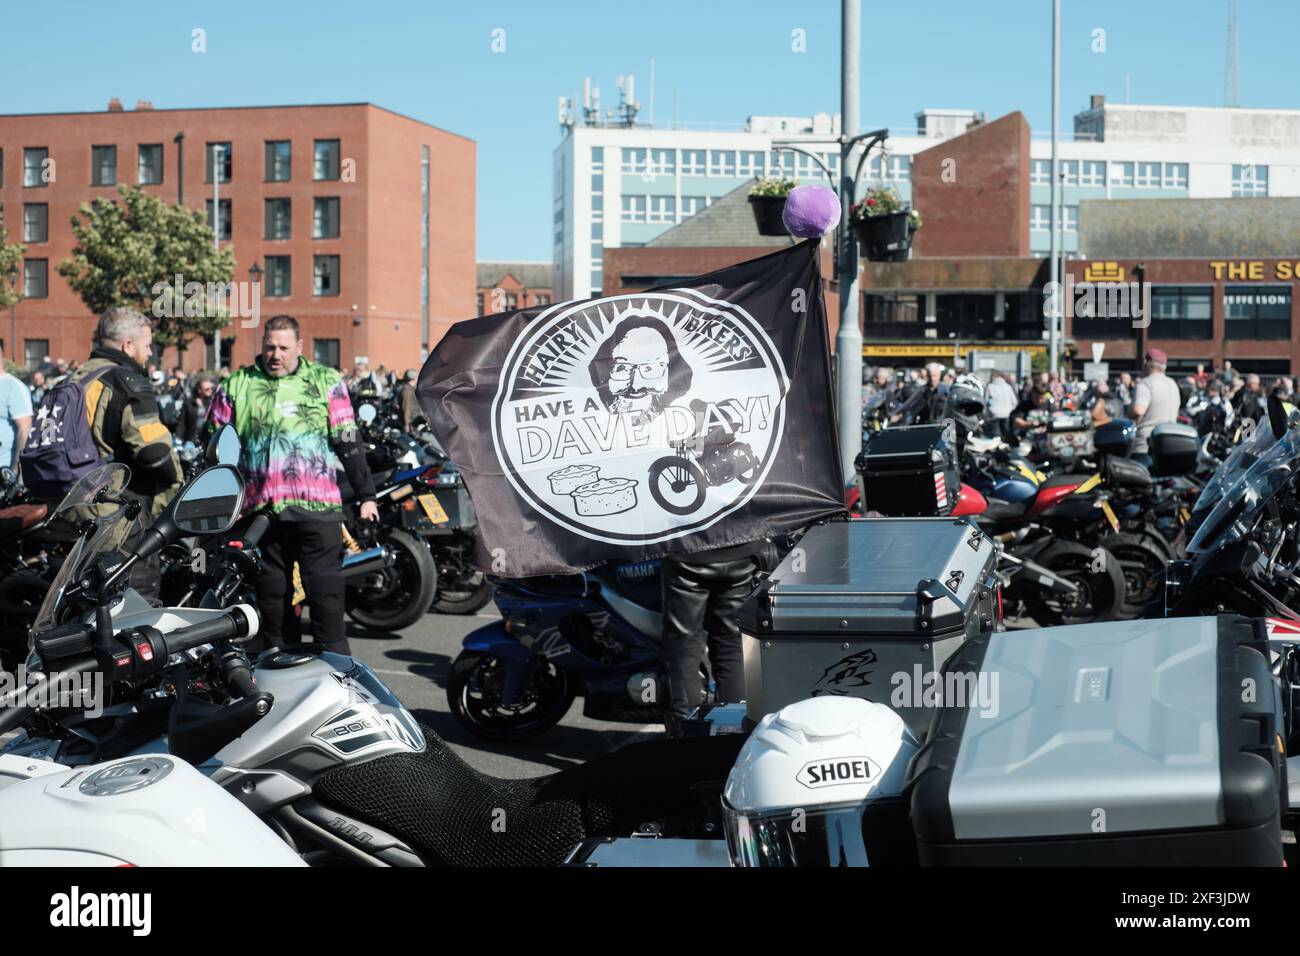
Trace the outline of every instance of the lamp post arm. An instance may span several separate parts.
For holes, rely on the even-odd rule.
[[[830,183],[832,190],[836,189],[834,176],[826,163],[817,155],[805,149],[792,145],[784,143],[773,142],[770,148],[774,151],[785,150],[800,153],[812,159],[824,173]]]

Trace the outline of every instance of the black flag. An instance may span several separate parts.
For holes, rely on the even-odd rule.
[[[427,360],[418,382],[419,401],[437,437],[463,476],[479,517],[479,566],[506,577],[572,572],[608,561],[635,561],[745,543],[802,526],[845,510],[816,239],[679,284],[623,295],[553,304],[460,322],[450,329]]]

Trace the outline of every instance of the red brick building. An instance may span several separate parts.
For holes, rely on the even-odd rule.
[[[493,314],[517,309],[550,304],[554,299],[551,285],[552,267],[549,262],[479,262],[477,268],[477,316]]]
[[[0,316],[0,336],[13,359],[83,358],[89,351],[95,318],[56,271],[75,245],[69,221],[84,201],[116,197],[118,184],[136,184],[170,202],[206,210],[212,223],[213,173],[218,172],[220,242],[234,245],[236,282],[249,282],[252,265],[261,267],[261,317],[288,312],[303,324],[306,355],[347,367],[362,356],[376,366],[405,367],[438,340],[449,325],[473,314],[475,273],[475,142],[370,104],[159,110],[144,102],[127,111],[115,99],[104,112],[0,116],[0,200],[10,241],[23,241],[27,248],[20,284],[28,293],[11,315]],[[261,333],[236,321],[226,328],[222,365],[251,362]],[[212,363],[212,346],[196,339],[186,348],[184,366],[198,369]],[[174,363],[174,349],[163,360]]]

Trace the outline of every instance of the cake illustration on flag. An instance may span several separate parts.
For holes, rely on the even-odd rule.
[[[585,516],[599,516],[616,514],[632,510],[637,505],[636,490],[637,480],[625,478],[606,478],[581,486],[571,493],[574,500],[576,513]]]

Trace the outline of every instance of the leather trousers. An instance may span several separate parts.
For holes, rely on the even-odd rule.
[[[737,560],[694,565],[671,557],[662,561],[663,625],[661,652],[668,693],[665,709],[678,718],[684,717],[703,702],[705,689],[700,671],[706,652],[711,665],[719,703],[740,702],[744,697],[742,650],[737,611],[752,592],[758,565],[756,558],[747,557]]]

